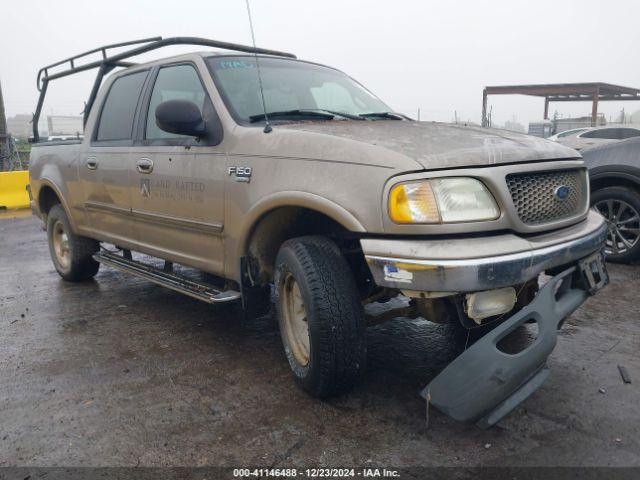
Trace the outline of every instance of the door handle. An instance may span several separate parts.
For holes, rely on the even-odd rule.
[[[90,170],[97,170],[98,166],[97,158],[91,157],[86,160],[86,167]]]
[[[136,162],[136,167],[138,172],[144,174],[150,174],[153,170],[153,168],[154,164],[152,160],[148,158],[141,158]]]

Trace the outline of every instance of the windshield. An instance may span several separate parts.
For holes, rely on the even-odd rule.
[[[369,114],[379,112],[389,112],[390,108],[361,85],[343,73],[331,68],[304,62],[278,58],[260,57],[259,62],[264,92],[264,99],[267,112],[284,112],[298,110],[319,110],[350,115]],[[216,84],[227,106],[236,119],[243,124],[264,113],[261,101],[255,57],[246,56],[228,57],[214,57],[207,58],[207,62]]]

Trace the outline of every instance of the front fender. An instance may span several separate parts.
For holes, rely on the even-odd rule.
[[[344,207],[321,196],[306,192],[296,191],[285,191],[269,195],[263,198],[251,207],[251,209],[247,212],[241,229],[238,256],[242,256],[246,251],[254,227],[263,216],[270,211],[280,207],[302,207],[317,211],[329,217],[341,225],[347,230],[355,232],[365,232],[366,230],[357,218]]]

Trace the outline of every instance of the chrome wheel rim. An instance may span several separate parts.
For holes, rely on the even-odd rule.
[[[625,201],[613,199],[608,199],[597,202],[594,207],[606,220],[609,230],[605,245],[605,253],[608,255],[621,255],[626,253],[631,249],[636,246],[640,238],[640,215],[636,209]]]
[[[52,239],[54,250],[58,263],[63,269],[67,269],[70,264],[71,253],[70,252],[69,239],[62,222],[58,220],[53,226],[52,235]]]
[[[309,356],[310,348],[309,331],[306,311],[298,283],[290,273],[287,273],[283,283],[282,296],[282,310],[283,332],[286,337],[290,350],[298,364],[305,367],[309,362]]]

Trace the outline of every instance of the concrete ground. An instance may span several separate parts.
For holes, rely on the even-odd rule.
[[[458,424],[432,409],[429,429],[425,421],[425,405],[417,392],[464,347],[457,333],[422,320],[397,319],[369,330],[369,367],[365,379],[350,395],[324,402],[313,399],[294,387],[273,317],[246,323],[236,309],[221,310],[104,267],[92,282],[68,285],[58,277],[49,258],[46,238],[36,218],[0,218],[0,466],[202,466],[407,466],[430,465],[472,466],[487,465],[640,466],[640,315],[637,302],[640,289],[640,266],[610,266],[611,285],[569,318],[550,361],[551,374],[545,385],[498,425],[486,431]],[[616,366],[625,365],[634,382],[624,385]]]

